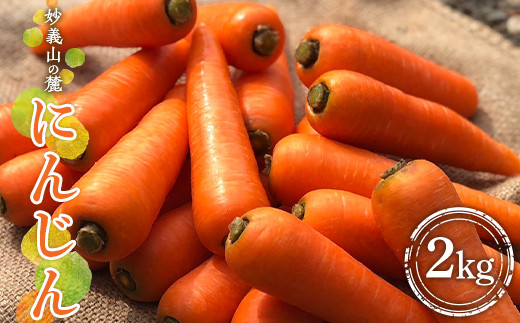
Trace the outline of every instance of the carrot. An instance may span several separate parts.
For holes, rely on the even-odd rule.
[[[20,134],[15,128],[12,122],[11,115],[11,109],[14,103],[8,103],[0,105],[0,145],[3,149],[0,149],[0,165],[18,156],[37,149],[37,147],[33,144],[31,139]],[[70,93],[68,94],[63,94],[55,96],[59,104],[68,103],[76,93]]]
[[[324,136],[336,140],[374,151],[395,155],[406,158],[425,158],[429,160],[475,171],[484,171],[507,175],[520,174],[520,158],[510,149],[494,140],[474,124],[452,111],[438,104],[408,95],[396,89],[361,74],[348,71],[330,71],[319,77],[309,91],[306,107],[306,114],[311,126]]]
[[[248,212],[241,218],[236,218],[230,226],[230,233],[226,243],[226,261],[232,270],[253,287],[330,322],[378,322],[382,321],[395,322],[410,321],[431,322],[435,321],[428,309],[392,286],[366,268],[338,246],[310,227],[291,215],[278,209],[262,207]]]
[[[404,278],[404,270],[382,238],[376,223],[373,217],[370,199],[349,192],[338,190],[320,189],[305,194],[299,202],[293,206],[292,213],[304,222],[312,227],[350,254],[350,255],[376,273],[395,278]]]
[[[229,64],[239,69],[252,72],[261,71],[274,63],[283,50],[285,42],[285,31],[282,23],[277,13],[269,7],[258,4],[246,2],[242,3],[223,3],[200,6],[198,11],[197,24],[205,24],[213,30],[218,38]]]
[[[210,252],[202,246],[198,239],[193,223],[191,205],[187,204],[175,210],[158,217],[154,223],[146,241],[128,257],[110,263],[110,271],[112,278],[121,291],[128,297],[134,300],[145,302],[158,301],[167,289],[177,280],[199,265],[210,256]]]
[[[242,281],[235,273],[231,271],[222,258],[214,256],[171,285],[170,287],[162,297],[159,304],[157,317],[159,323],[190,322],[208,322],[217,323],[221,322],[225,323],[230,322],[236,309],[244,296],[248,293],[249,286]]]
[[[294,132],[294,114],[293,103],[294,95],[285,53],[282,52],[276,62],[264,71],[259,73],[242,73],[234,83],[245,124],[248,131],[250,140],[255,154],[259,155],[263,155],[271,150],[280,139]]]
[[[236,93],[231,82],[228,67],[222,51],[213,33],[206,26],[199,26],[194,31],[187,70],[188,128],[189,132],[192,179],[192,192],[194,219],[196,230],[203,245],[217,255],[223,255],[223,244],[227,230],[227,226],[232,219],[256,207],[269,205],[268,199],[260,181],[256,162],[243,121]]]
[[[296,133],[306,134],[319,135],[319,134],[310,124],[307,118],[307,117],[304,116],[300,122],[298,124],[296,128]]]
[[[108,266],[110,264],[107,262],[98,262],[84,258],[87,262],[90,270],[92,271],[96,271],[104,268]]]
[[[251,289],[244,298],[238,307],[231,322],[236,323],[254,322],[261,323],[276,323],[280,322],[289,323],[324,322],[324,321],[291,305],[287,304],[268,294],[262,292],[256,289]]]
[[[75,221],[69,229],[72,237],[76,239],[78,252],[95,261],[112,261],[126,257],[138,248],[145,240],[167,194],[171,189],[186,158],[188,147],[186,119],[186,106],[183,87],[176,87],[163,102],[154,107],[131,132],[126,135],[83,176],[74,186],[81,190],[77,197],[62,204],[62,212],[69,215]]]
[[[75,106],[75,116],[89,132],[90,140],[84,154],[75,160],[62,159],[68,166],[78,170],[87,171],[97,161],[125,134],[133,128],[146,113],[155,105],[160,102],[168,90],[172,88],[176,81],[184,71],[188,53],[188,42],[182,41],[165,47],[144,49],[118,63],[81,89],[70,103]]]
[[[367,197],[371,197],[371,192],[380,180],[379,175],[394,165],[395,161],[365,150],[332,141],[321,136],[298,134],[293,134],[281,140],[276,146],[273,152],[273,156],[266,170],[269,174],[269,185],[272,193],[278,201],[284,205],[293,205],[308,192],[318,189],[334,189],[343,190]],[[501,200],[459,184],[454,184],[460,197],[466,206],[479,210],[491,216],[503,227],[513,243],[520,243],[520,206],[512,203]],[[486,234],[482,233],[481,237],[488,238]]]
[[[51,44],[61,51],[65,51],[71,48],[89,46],[134,47],[156,47],[176,42],[187,35],[196,23],[197,7],[194,0],[145,0],[137,1],[109,0],[92,0],[64,12],[62,16],[55,25],[43,25],[39,27],[46,39],[49,28],[58,28],[63,40],[63,45]],[[45,41],[39,46],[32,49],[35,54],[42,55],[51,49],[51,45]]]
[[[506,289],[511,299],[515,305],[520,306],[520,263],[515,261],[513,271],[512,277],[511,281],[509,285]],[[502,262],[501,258],[505,259],[505,255],[503,255],[498,251],[486,245],[483,245],[485,251],[488,259],[491,258],[494,258],[493,267],[496,273],[500,272],[499,271],[498,265]],[[502,277],[500,277],[503,282]]]
[[[46,187],[43,199],[41,204],[36,205],[31,202],[30,197],[32,191],[38,179],[46,161],[44,154],[50,150],[47,149],[41,149],[29,152],[14,158],[0,166],[0,213],[3,218],[12,223],[18,226],[32,226],[37,222],[33,213],[39,210],[52,214],[61,203],[53,200],[50,194],[49,186]],[[69,190],[73,185],[82,175],[82,173],[72,170],[61,164],[57,164],[55,171],[61,175],[63,180],[62,186],[62,190]]]
[[[444,209],[463,205],[454,187],[447,176],[436,165],[424,160],[417,160],[408,164],[400,163],[381,176],[383,179],[374,190],[371,200],[374,216],[384,239],[399,261],[404,264],[405,250],[410,244],[410,237],[419,224],[431,214]],[[488,258],[472,222],[450,221],[436,227],[430,231],[424,245],[436,237],[443,237],[451,240],[456,249],[463,251],[465,259],[471,259],[477,262]],[[442,306],[446,307],[448,303],[465,304],[480,299],[489,291],[489,287],[477,285],[474,280],[450,278],[440,279],[427,279],[423,277],[422,282],[430,292],[444,302]],[[508,322],[520,320],[520,314],[514,306],[510,298],[506,293],[491,307],[482,312],[471,317],[471,321],[479,322],[488,321]],[[443,248],[437,248],[432,252],[426,251],[419,254],[417,258],[417,265],[422,275],[440,259],[444,252]],[[457,254],[453,253],[443,261],[443,268],[449,268],[450,264],[457,267]],[[437,319],[441,322],[452,321],[457,319],[441,314],[436,314]]]
[[[159,213],[161,215],[168,212],[172,211],[191,201],[191,164],[188,158],[184,163],[182,167],[175,183],[173,187],[170,191],[165,199],[163,204]]]
[[[364,74],[412,95],[433,101],[449,107],[463,116],[468,117],[472,116],[476,111],[478,102],[478,93],[471,81],[458,73],[448,70],[372,34],[346,26],[336,25],[321,25],[310,30],[303,38],[296,51],[296,70],[301,81],[308,87],[321,75],[331,70],[350,70]]]

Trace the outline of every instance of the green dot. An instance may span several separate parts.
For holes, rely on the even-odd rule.
[[[17,131],[24,136],[31,138],[30,132],[31,122],[34,108],[32,102],[33,98],[37,97],[47,104],[52,103],[56,105],[59,103],[52,94],[37,88],[32,88],[21,93],[16,99],[11,110],[11,119],[14,126]],[[42,119],[48,123],[52,122],[53,114],[47,110],[46,110]]]
[[[74,78],[74,73],[70,70],[66,69],[62,69],[59,75],[61,77],[63,85],[64,84],[70,84]]]
[[[37,27],[32,27],[34,28],[27,29],[24,31],[23,36],[23,41],[27,46],[32,47],[36,47],[40,45],[42,43],[43,39],[43,34],[39,28]]]
[[[67,51],[65,57],[66,64],[70,67],[73,68],[83,65],[85,60],[85,54],[81,49],[77,48],[72,48]]]
[[[45,16],[46,12],[43,10],[37,10],[35,14],[33,16],[33,21],[38,24],[40,25],[44,25],[46,20]]]

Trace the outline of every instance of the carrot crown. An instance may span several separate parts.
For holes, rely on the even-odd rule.
[[[319,56],[320,48],[320,44],[318,40],[306,39],[301,42],[297,48],[295,54],[296,61],[305,68],[308,68],[314,65],[317,60]]]
[[[117,283],[124,289],[129,291],[133,291],[136,289],[136,285],[130,273],[126,270],[122,268],[118,268],[116,271],[116,275]]]
[[[404,168],[407,164],[407,162],[403,159],[401,159],[401,160],[389,169],[388,169],[383,173],[380,176],[383,180],[398,172],[400,170]]]
[[[266,175],[270,175],[272,163],[272,156],[268,154],[266,154],[265,156],[264,154],[265,166],[265,167],[262,172]]]
[[[180,25],[185,23],[190,20],[192,12],[190,2],[189,0],[165,0],[165,9],[168,16],[172,24],[176,25]]]
[[[77,245],[80,248],[91,254],[95,253],[103,249],[108,241],[107,235],[104,229],[100,226],[98,224],[89,222],[82,225],[82,226],[78,231],[76,239]]]
[[[261,56],[268,56],[272,54],[276,49],[278,45],[279,39],[280,38],[277,31],[266,25],[259,25],[256,30],[253,37],[253,51],[257,54]]]
[[[316,84],[310,89],[307,97],[307,101],[312,110],[314,114],[322,113],[325,109],[327,105],[330,92],[329,87],[323,82],[319,82],[321,83]]]
[[[176,319],[172,317],[166,317],[164,318],[163,318],[161,322],[164,323],[179,323],[181,322]]]
[[[258,130],[248,132],[250,141],[254,152],[255,152],[255,155],[261,155],[267,153],[271,148],[271,143],[269,135],[265,132],[259,129],[256,129]]]
[[[303,219],[305,215],[305,202],[301,201],[296,204],[295,203],[291,209],[291,213],[297,217],[298,219],[303,220]]]
[[[1,216],[4,216],[7,212],[7,207],[4,199],[0,194],[0,212]]]
[[[230,230],[229,239],[232,244],[236,242],[239,238],[247,226],[249,222],[247,219],[244,219],[237,217],[230,223],[229,228]]]

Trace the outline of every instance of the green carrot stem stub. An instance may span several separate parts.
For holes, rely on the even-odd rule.
[[[270,56],[276,49],[278,45],[279,39],[280,38],[277,31],[268,26],[264,25],[259,25],[256,30],[253,37],[253,49],[255,53],[261,56]]]

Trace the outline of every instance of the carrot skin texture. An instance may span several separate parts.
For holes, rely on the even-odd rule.
[[[381,182],[375,189],[371,197],[374,216],[384,239],[399,261],[404,265],[405,251],[410,244],[410,237],[412,233],[422,221],[435,212],[448,208],[462,206],[462,202],[448,177],[436,165],[424,160],[415,160]],[[463,250],[465,257],[476,261],[488,259],[473,223],[457,221],[445,223],[431,231],[429,241],[435,237],[445,237],[454,243],[456,250]],[[429,279],[422,279],[423,283],[434,295],[447,302],[464,303],[476,300],[484,295],[488,288],[484,286],[479,286],[472,280],[458,280],[454,278],[449,280]],[[494,305],[481,313],[471,316],[468,320],[474,322],[493,320],[504,322],[520,322],[520,314],[513,304],[509,296],[505,293]],[[424,252],[419,255],[417,262],[421,272],[425,272],[438,261],[444,250],[437,249],[433,252]],[[453,322],[461,319],[435,313],[437,318],[441,322]],[[444,261],[447,265],[457,263],[457,256],[453,254]]]
[[[246,213],[242,218],[248,220],[247,226],[233,244],[229,238],[226,243],[226,263],[245,281],[258,289],[330,322],[379,322],[384,320],[398,322],[405,321],[436,322],[431,313],[423,306],[374,274],[338,246],[292,215],[277,209],[261,207]],[[390,302],[396,306],[386,306]]]
[[[360,262],[376,273],[395,278],[404,279],[404,270],[384,241],[373,217],[370,199],[346,191],[322,189],[309,192],[297,203],[303,206],[304,212],[302,221],[310,226],[339,246]]]
[[[38,221],[34,217],[34,213],[39,210],[52,214],[61,203],[53,200],[50,194],[50,186],[46,187],[43,199],[41,204],[36,205],[31,202],[30,197],[32,191],[44,166],[45,162],[44,154],[50,150],[47,149],[38,149],[19,156],[12,159],[0,166],[0,194],[6,206],[6,213],[1,216],[8,221],[18,226],[33,226]],[[82,175],[82,173],[72,170],[61,164],[58,164],[55,170],[63,178],[62,190],[69,190]]]
[[[506,289],[511,299],[515,305],[520,306],[520,264],[515,261],[512,277],[511,281],[509,285]],[[483,245],[485,251],[488,257],[489,258],[493,258],[494,262],[493,266],[497,273],[499,269],[495,267],[497,267],[500,262],[501,253],[498,251],[486,245]],[[505,258],[505,255],[502,255],[503,259]]]
[[[380,175],[395,164],[395,161],[389,159],[362,149],[339,143],[320,136],[301,134],[293,134],[281,140],[274,149],[269,178],[271,191],[277,200],[284,205],[293,205],[308,192],[318,189],[334,189],[348,191],[368,198],[380,180]],[[479,210],[493,217],[504,229],[513,243],[520,243],[520,206],[488,195],[482,192],[473,190],[465,186],[454,183],[458,193],[465,206]]]
[[[188,158],[184,163],[182,167],[175,183],[165,199],[163,204],[159,213],[161,215],[168,212],[172,211],[178,208],[191,201],[191,164]]]
[[[86,151],[80,160],[66,163],[69,167],[86,172],[125,134],[131,130],[148,111],[163,99],[165,95],[174,85],[176,81],[184,72],[189,48],[187,42],[179,41],[178,43],[158,48],[152,48],[144,49],[118,63],[81,89],[70,103],[75,106],[75,115],[89,132],[90,138]]]
[[[197,25],[204,24],[213,30],[217,36],[229,64],[241,70],[252,72],[262,71],[274,63],[283,50],[285,42],[285,31],[282,23],[277,13],[273,10],[265,6],[259,4],[247,3],[223,3],[200,6],[197,19]],[[267,56],[262,56],[254,52],[252,48],[254,34],[259,26],[267,26],[273,29],[277,32],[279,38],[278,43],[273,53]]]
[[[330,71],[319,77],[313,85],[319,87],[326,86],[329,92],[324,109],[315,109],[310,102],[311,94],[306,105],[306,114],[311,126],[323,136],[372,151],[408,158],[421,158],[474,171],[484,171],[506,175],[520,174],[520,158],[511,149],[493,140],[490,136],[466,119],[451,110],[436,103],[408,95],[367,76],[352,71]]]
[[[300,122],[298,124],[296,128],[296,133],[305,134],[315,135],[319,135],[319,134],[310,124],[306,116],[304,116]]]
[[[244,298],[238,307],[232,319],[231,323],[276,323],[280,322],[289,323],[315,323],[324,322],[324,321],[298,308],[281,301],[272,296],[255,289],[251,289]]]
[[[304,68],[300,63],[296,64],[297,73],[301,81],[308,87],[321,75],[331,70],[350,70],[364,74],[412,95],[443,104],[465,117],[470,117],[475,113],[478,103],[478,94],[476,88],[469,79],[455,72],[446,69],[438,65],[370,33],[346,26],[336,25],[321,25],[310,30],[302,39],[319,40],[319,57],[312,67]]]
[[[143,0],[130,3],[122,0],[92,0],[64,12],[58,22],[49,28],[58,28],[63,39],[63,45],[52,44],[59,50],[64,52],[71,48],[89,46],[134,47],[156,47],[173,43],[185,37],[191,30],[195,24],[197,13],[197,7],[194,0],[187,0],[192,13],[187,21],[178,25],[172,23],[167,13],[165,0]],[[36,55],[44,55],[52,46],[44,41],[40,46],[31,49]],[[49,26],[44,25],[39,27],[46,39]]]
[[[167,194],[171,189],[186,158],[188,150],[188,138],[186,120],[186,105],[184,97],[180,93],[178,97],[170,97],[153,108],[132,131],[127,134],[82,177],[74,186],[81,190],[78,196],[72,200],[62,204],[62,212],[72,217],[74,224],[69,229],[74,240],[79,229],[87,223],[96,223],[105,231],[107,238],[101,250],[87,255],[90,259],[98,261],[113,261],[126,257],[138,248],[145,240]],[[85,255],[86,251],[81,249],[78,242],[77,251]],[[149,152],[153,148],[153,153]]]
[[[187,204],[175,210],[158,217],[154,224],[146,241],[128,257],[110,263],[110,270],[112,278],[121,291],[128,297],[134,300],[145,302],[158,301],[167,289],[178,279],[185,275],[210,257],[210,252],[202,246],[197,237],[193,223],[191,205]],[[131,276],[135,285],[135,290],[130,290],[121,286],[117,277],[120,269],[126,270]]]
[[[172,284],[162,297],[159,303],[157,317],[159,322],[164,322],[165,318],[169,317],[174,318],[181,322],[190,322],[201,323],[206,322],[225,323],[230,322],[237,307],[250,288],[247,284],[240,279],[226,264],[223,258],[213,256],[189,273]]]
[[[194,32],[187,71],[188,126],[192,174],[192,195],[195,226],[200,239],[204,246],[217,255],[224,255],[223,241],[228,231],[227,226],[234,218],[256,207],[269,205],[268,199],[260,181],[256,161],[242,117],[236,94],[230,79],[228,67],[221,49],[212,31],[204,26],[198,26]]]

